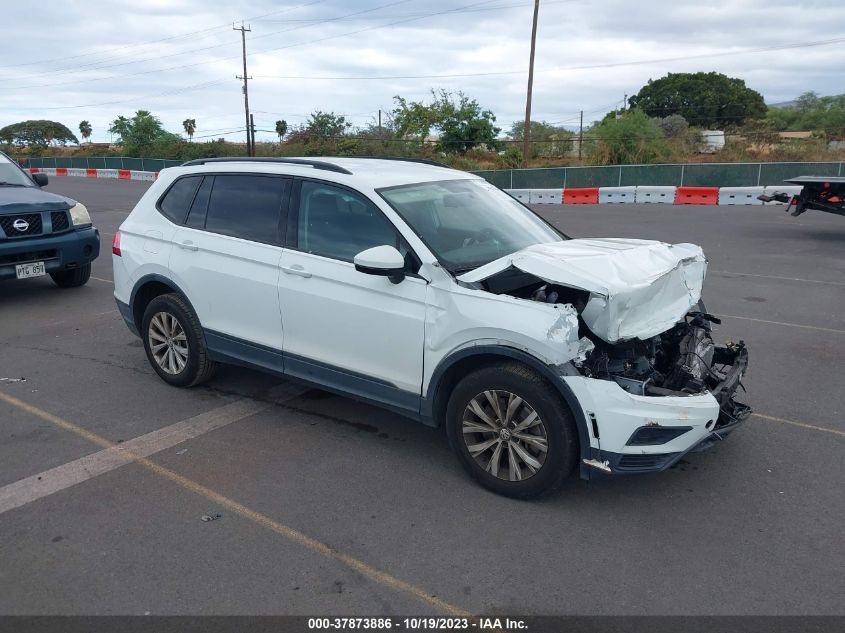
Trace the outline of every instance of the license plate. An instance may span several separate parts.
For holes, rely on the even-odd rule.
[[[16,265],[16,274],[18,279],[23,279],[42,276],[46,274],[46,270],[44,262],[35,262],[31,263]]]

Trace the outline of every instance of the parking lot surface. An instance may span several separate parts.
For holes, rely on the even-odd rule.
[[[110,247],[112,236],[148,183],[56,178],[48,188],[86,203],[102,235],[102,253],[85,288],[60,290],[48,278],[0,283],[0,598],[0,614],[439,614],[842,614],[845,559],[842,542],[845,432],[845,251],[845,219],[811,211],[792,219],[778,207],[680,207],[659,205],[537,206],[537,211],[569,235],[648,238],[702,244],[710,262],[704,298],[709,311],[724,318],[715,338],[747,341],[752,356],[746,397],[757,413],[739,431],[709,452],[691,455],[667,473],[584,482],[572,478],[558,494],[540,501],[521,502],[487,493],[464,475],[441,433],[379,409],[245,369],[223,368],[209,385],[186,391],[166,386],[148,366],[141,344],[123,324],[112,297]]]

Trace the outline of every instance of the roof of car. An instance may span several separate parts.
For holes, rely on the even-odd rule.
[[[313,177],[347,184],[377,188],[428,181],[466,179],[479,178],[470,173],[452,169],[433,162],[424,162],[413,159],[353,157],[295,157],[275,159],[261,158],[250,159],[241,157],[191,161],[175,169],[197,172],[222,172],[226,171],[272,173]]]

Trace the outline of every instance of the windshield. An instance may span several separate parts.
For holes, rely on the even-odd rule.
[[[563,236],[510,196],[485,181],[463,179],[404,185],[380,189],[379,194],[389,203],[430,249],[444,267],[454,274],[462,273],[535,244],[561,241]]]
[[[0,186],[7,186],[11,185],[18,186],[34,186],[32,181],[20,170],[16,164],[12,162],[4,156],[0,155]]]

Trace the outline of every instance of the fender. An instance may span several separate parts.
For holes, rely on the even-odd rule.
[[[152,273],[143,276],[134,284],[130,295],[129,306],[133,320],[133,323],[137,329],[138,324],[134,324],[134,317],[135,301],[137,293],[145,284],[154,281],[169,287],[184,301],[195,311],[191,302],[188,298],[186,293],[175,283],[170,279],[156,273]]]
[[[424,421],[433,426],[438,423],[433,418],[434,414],[433,407],[437,389],[446,371],[457,362],[473,356],[492,355],[519,361],[530,367],[546,379],[558,390],[574,416],[578,433],[581,458],[591,457],[590,437],[587,422],[582,408],[571,388],[563,381],[553,368],[523,350],[501,345],[478,345],[457,350],[440,361],[432,374],[426,394],[421,403],[421,414]],[[575,373],[574,367],[571,371]]]

